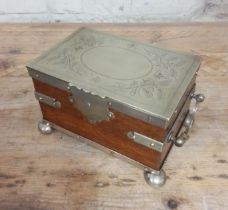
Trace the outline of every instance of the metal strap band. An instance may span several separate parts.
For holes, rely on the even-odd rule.
[[[56,108],[60,108],[61,106],[61,105],[60,101],[58,101],[54,98],[48,96],[44,94],[37,92],[35,92],[35,96],[38,101],[46,104],[52,107]]]

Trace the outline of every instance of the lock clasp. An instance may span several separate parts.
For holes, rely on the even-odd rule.
[[[104,121],[108,121],[114,117],[114,114],[108,109],[111,105],[107,97],[103,98],[97,95],[93,95],[92,93],[86,92],[85,91],[74,86],[68,86],[71,88],[69,88],[71,93],[70,100],[73,104],[75,108],[79,110],[87,119],[89,122],[94,124],[98,122]]]

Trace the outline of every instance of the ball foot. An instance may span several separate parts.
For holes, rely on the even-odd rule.
[[[46,120],[41,120],[38,124],[38,130],[43,134],[48,134],[52,133],[53,130],[49,122],[45,121]]]
[[[165,170],[156,171],[152,171],[145,169],[144,172],[144,177],[147,183],[151,186],[155,188],[158,188],[164,185],[166,181],[166,175],[164,171]]]

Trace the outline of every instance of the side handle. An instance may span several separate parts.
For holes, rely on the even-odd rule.
[[[193,126],[195,120],[196,112],[197,112],[199,103],[203,102],[205,100],[205,96],[202,94],[193,94],[192,93],[191,98],[195,100],[195,104],[191,110],[189,110],[189,112],[185,118],[182,128],[181,128],[178,136],[177,137],[173,136],[173,132],[172,134],[171,132],[167,140],[168,142],[172,141],[177,147],[182,147],[189,138],[189,133],[191,129]]]

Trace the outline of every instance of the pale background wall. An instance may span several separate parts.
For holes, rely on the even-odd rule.
[[[0,22],[12,21],[13,22],[152,22],[157,21],[161,22],[174,21],[211,21],[228,20],[228,0],[0,0]]]

